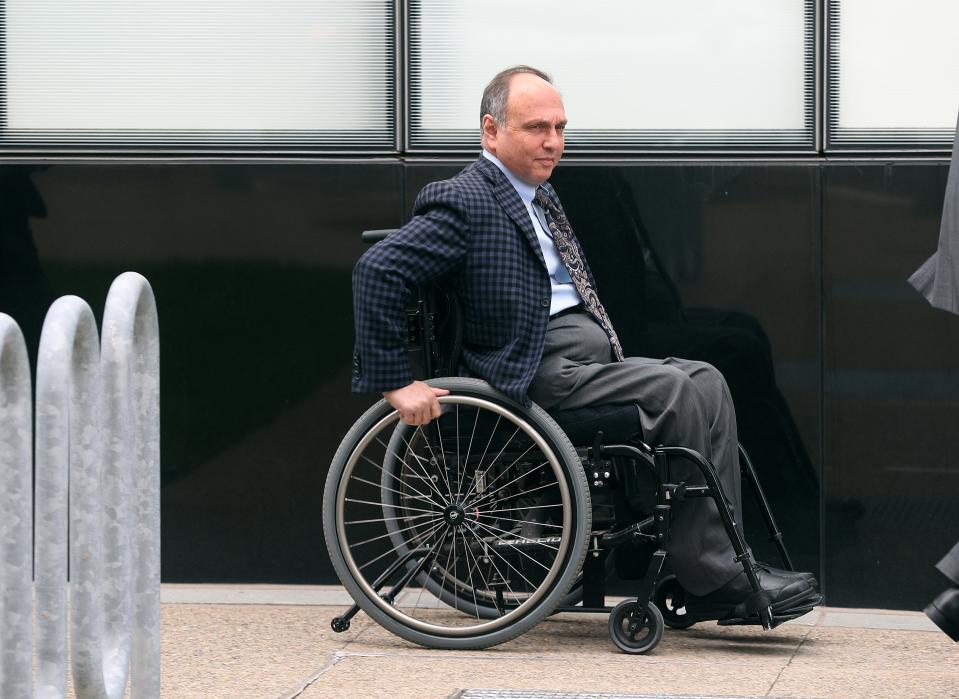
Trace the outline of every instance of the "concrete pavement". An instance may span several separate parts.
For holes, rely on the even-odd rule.
[[[618,652],[608,638],[605,615],[562,614],[552,617],[522,637],[485,651],[438,651],[421,648],[391,635],[360,612],[346,633],[333,634],[328,621],[343,610],[349,599],[340,588],[313,586],[163,586],[163,698],[227,698],[414,697],[418,699],[510,697],[647,696],[939,699],[959,698],[959,648],[919,613],[823,608],[768,633],[756,627],[722,627],[710,622],[681,632],[667,629],[661,644],[648,656],[629,656]]]

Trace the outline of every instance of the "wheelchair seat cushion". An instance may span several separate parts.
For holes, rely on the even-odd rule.
[[[602,430],[604,443],[625,443],[632,439],[641,439],[643,435],[638,408],[635,404],[625,404],[623,405],[604,405],[565,410],[548,411],[549,413],[566,434],[572,443],[577,446],[588,446],[593,443],[597,431]]]

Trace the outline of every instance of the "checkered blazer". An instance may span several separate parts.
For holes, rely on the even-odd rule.
[[[410,223],[369,249],[356,264],[353,275],[354,313],[356,338],[352,386],[354,393],[397,389],[414,381],[407,356],[405,307],[416,287],[447,277],[461,299],[464,316],[463,373],[481,378],[513,399],[528,405],[527,389],[541,361],[549,317],[551,289],[542,252],[529,215],[514,187],[493,163],[482,156],[451,179],[428,184],[417,197]],[[559,205],[555,192],[546,184],[550,197]]]

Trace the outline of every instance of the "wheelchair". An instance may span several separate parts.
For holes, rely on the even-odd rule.
[[[407,426],[384,399],[365,411],[346,434],[333,457],[324,491],[323,520],[325,540],[336,574],[356,604],[330,623],[335,632],[345,631],[360,608],[391,633],[415,643],[438,649],[478,649],[499,644],[519,636],[550,615],[559,612],[607,613],[610,637],[622,652],[647,654],[660,643],[665,626],[680,629],[708,619],[696,618],[685,609],[685,590],[666,565],[672,507],[685,499],[706,497],[714,500],[734,550],[755,593],[720,624],[758,624],[767,629],[807,613],[818,600],[777,615],[755,577],[754,561],[732,516],[713,466],[699,453],[684,447],[645,444],[639,434],[636,405],[605,406],[548,413],[536,405],[522,406],[480,380],[456,376],[463,331],[458,299],[442,282],[418,292],[407,310],[408,342],[415,373],[451,393],[439,399],[443,415],[424,426]],[[748,454],[740,447],[741,476],[751,487],[785,569],[794,569]],[[611,607],[606,605],[606,579],[613,562],[618,570],[632,568],[636,595]],[[703,483],[674,482],[670,465],[680,458],[695,464]],[[377,242],[393,231],[363,232],[364,242]]]

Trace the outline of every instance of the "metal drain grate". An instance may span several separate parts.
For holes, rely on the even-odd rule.
[[[550,690],[516,690],[494,689],[465,689],[451,695],[451,699],[761,699],[757,697],[735,697],[697,694],[691,695],[637,694],[573,692]]]

